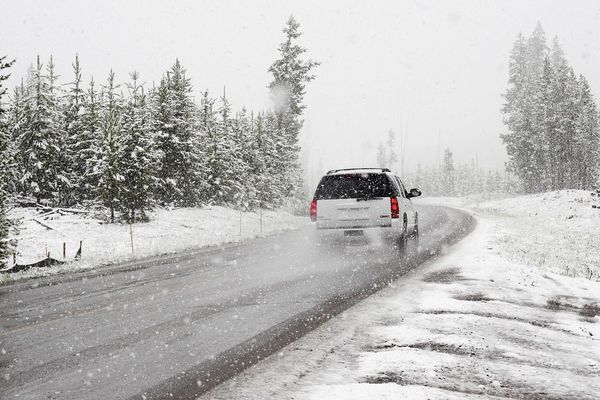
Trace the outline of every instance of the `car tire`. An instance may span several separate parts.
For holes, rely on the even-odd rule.
[[[402,231],[398,241],[398,245],[399,249],[403,250],[407,247],[408,241],[408,228],[407,219],[405,215],[404,218]]]
[[[418,238],[419,234],[418,215],[418,214],[415,214],[415,222],[413,228],[412,235],[417,238]]]
[[[412,252],[417,253],[418,253],[419,247],[419,231],[418,218],[418,214],[415,214],[415,222],[411,235],[411,242],[410,244]]]

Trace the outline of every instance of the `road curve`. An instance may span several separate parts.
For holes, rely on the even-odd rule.
[[[364,244],[317,246],[313,230],[309,228],[235,245],[198,250],[103,268],[79,274],[46,278],[0,287],[0,398],[37,399],[192,399],[303,335],[328,319],[359,301],[439,252],[443,247],[464,237],[474,227],[474,220],[467,213],[447,208],[419,206],[420,246],[401,255],[385,246]]]

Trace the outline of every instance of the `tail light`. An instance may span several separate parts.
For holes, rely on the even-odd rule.
[[[399,205],[398,201],[396,197],[391,197],[390,200],[391,214],[391,218],[399,218],[400,208],[399,210]],[[315,211],[316,209],[316,203],[315,205]]]
[[[313,198],[310,208],[310,217],[313,222],[317,220],[317,199],[315,198]]]

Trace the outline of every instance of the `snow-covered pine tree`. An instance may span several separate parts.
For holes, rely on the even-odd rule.
[[[549,140],[548,158],[552,161],[548,169],[552,174],[550,181],[552,182],[551,189],[554,190],[574,187],[576,179],[573,172],[576,168],[576,162],[573,157],[575,130],[575,123],[577,111],[578,89],[577,79],[572,69],[569,65],[559,44],[555,37],[550,56],[550,62],[554,76],[552,88],[552,96],[554,116],[554,126],[556,130]]]
[[[288,140],[283,128],[280,126],[278,116],[274,111],[269,111],[265,113],[264,123],[264,130],[266,134],[270,139],[270,143],[272,146],[271,156],[269,160],[273,177],[272,182],[272,202],[271,207],[279,207],[283,204],[286,197],[289,197],[294,190],[295,178],[295,163],[290,163],[291,157],[293,157],[294,151]]]
[[[153,195],[158,182],[157,171],[157,155],[153,138],[146,98],[143,87],[139,83],[139,76],[138,72],[131,72],[131,82],[128,86],[129,96],[123,108],[120,137],[121,147],[119,154],[119,173],[122,177],[119,193],[119,206],[127,222],[148,221],[146,211],[150,209],[154,202]]]
[[[252,174],[253,168],[259,156],[256,150],[256,146],[253,142],[253,130],[252,121],[248,115],[246,109],[242,108],[240,112],[236,114],[233,120],[233,136],[234,164],[232,167],[236,182],[236,186],[239,191],[234,197],[236,208],[243,210],[253,210],[258,207],[258,198],[256,188],[256,182]]]
[[[531,185],[536,192],[550,190],[556,184],[555,177],[557,154],[551,154],[550,150],[556,147],[558,143],[557,118],[557,105],[554,98],[555,92],[554,82],[555,78],[555,72],[551,65],[549,57],[546,57],[531,100],[531,128],[526,139],[532,151],[529,159],[530,163],[529,169],[532,173],[529,178],[533,181]]]
[[[196,117],[197,111],[192,95],[192,87],[190,79],[186,76],[186,72],[177,59],[171,70],[170,80],[171,84],[171,94],[170,101],[173,119],[173,133],[177,141],[177,155],[175,164],[170,166],[177,173],[173,176],[177,177],[177,190],[180,195],[179,204],[183,206],[195,206],[199,204],[200,192],[204,185],[202,177],[203,166],[202,151],[199,147],[198,130]]]
[[[396,134],[391,128],[388,132],[386,141],[385,145],[387,154],[387,159],[388,163],[387,167],[395,170],[395,166],[398,161],[398,156],[395,149],[396,145]]]
[[[161,188],[159,192],[159,199],[164,203],[172,203],[182,206],[193,206],[198,204],[203,184],[202,175],[203,169],[196,117],[196,110],[192,95],[192,86],[190,80],[186,75],[186,71],[177,59],[175,64],[161,81],[154,98],[153,111],[154,128],[157,134],[157,145],[161,155],[159,176],[161,183]]]
[[[383,143],[379,143],[377,148],[376,155],[376,160],[378,167],[383,168],[387,168],[388,166],[388,162],[387,153],[385,147]]]
[[[23,122],[19,134],[18,140],[22,174],[21,185],[26,195],[31,195],[39,202],[43,200],[55,204],[59,199],[59,189],[60,169],[58,157],[61,149],[61,134],[58,104],[58,89],[55,85],[56,77],[53,72],[53,67],[49,68],[50,76],[43,74],[43,66],[38,55],[36,65],[28,79],[24,109]]]
[[[543,67],[544,61],[548,54],[548,49],[546,35],[540,22],[538,22],[531,35],[526,42],[525,51],[527,63],[527,76],[528,84],[534,85]]]
[[[163,76],[158,86],[153,89],[150,94],[150,105],[152,129],[154,133],[157,149],[160,149],[160,156],[158,162],[158,171],[159,179],[156,196],[157,200],[163,203],[174,203],[176,196],[176,182],[172,177],[166,176],[170,171],[169,167],[164,167],[163,164],[172,160],[172,133],[171,125],[172,115],[169,102],[170,94],[170,90],[169,75]]]
[[[65,96],[63,113],[64,117],[65,147],[63,152],[67,165],[66,169],[68,181],[70,183],[68,192],[66,193],[64,202],[69,205],[82,201],[86,198],[85,176],[86,170],[86,163],[91,154],[91,150],[92,142],[98,138],[87,136],[84,122],[85,106],[86,101],[84,88],[82,86],[81,68],[78,55],[76,55],[73,65],[73,81],[68,84]]]
[[[597,106],[586,78],[580,74],[578,82],[577,114],[575,120],[575,133],[573,141],[573,152],[572,156],[574,163],[574,187],[580,189],[585,189],[590,190],[600,188],[600,124]]]
[[[224,93],[220,100],[216,124],[213,128],[207,132],[207,141],[205,150],[208,191],[211,195],[209,202],[213,204],[224,205],[233,205],[237,203],[236,196],[240,196],[239,202],[241,205],[243,194],[235,171],[238,154],[235,153],[234,131],[233,122],[230,105]]]
[[[444,160],[443,183],[443,189],[444,195],[451,196],[455,196],[455,170],[453,158],[453,155],[449,148],[446,148],[444,152]]]
[[[14,88],[12,97],[8,111],[8,115],[5,123],[8,140],[6,154],[2,161],[2,170],[6,173],[5,178],[7,179],[5,182],[7,192],[13,194],[22,193],[20,185],[20,164],[21,166],[18,141],[24,120],[25,110],[25,100],[27,95],[25,87],[25,82],[21,78],[21,84]]]
[[[19,87],[15,88],[15,95],[13,99],[12,106],[9,107],[4,100],[8,91],[2,82],[9,78],[10,74],[2,74],[2,70],[10,68],[15,60],[8,61],[4,55],[0,59],[0,196],[14,193],[14,186],[16,177],[15,164],[15,155],[14,140],[12,140],[13,127],[18,123],[22,109],[22,97]]]
[[[273,135],[269,132],[269,128],[267,118],[264,113],[260,113],[254,118],[250,144],[253,150],[254,158],[249,168],[249,178],[256,191],[257,201],[258,208],[272,208],[279,204],[279,200],[281,197],[277,171],[277,155]]]
[[[100,162],[103,156],[103,152],[102,109],[103,103],[101,94],[97,91],[94,80],[92,77],[85,95],[82,99],[83,104],[80,110],[81,134],[81,140],[84,142],[79,150],[83,153],[78,155],[78,159],[84,161],[83,164],[78,166],[83,168],[81,176],[77,177],[77,200],[85,203],[97,200],[99,184],[101,173],[96,169],[102,165]]]
[[[387,134],[385,142],[380,142],[377,148],[376,153],[376,160],[379,167],[384,168],[395,169],[395,165],[398,161],[398,156],[395,150],[396,133],[391,129],[390,129]]]
[[[3,82],[10,76],[2,71],[12,66],[14,61],[7,60],[6,56],[1,56],[0,59],[0,268],[5,267],[8,259],[13,250],[14,244],[10,237],[14,224],[8,217],[7,213],[8,207],[8,194],[10,183],[13,179],[12,168],[12,159],[10,143],[11,140],[8,122],[9,117],[5,105],[4,100],[7,90],[4,86]]]
[[[589,92],[582,101],[582,86],[567,61],[557,39],[553,40],[552,49],[548,50],[543,30],[538,23],[531,37],[526,40],[520,35],[515,43],[510,61],[509,87],[505,95],[506,102],[503,110],[507,127],[509,132],[503,136],[509,158],[509,172],[513,172],[520,179],[523,189],[527,192],[534,192],[586,186],[591,187],[588,179],[595,180],[598,173],[598,164],[592,160],[597,159],[598,149],[594,133],[585,140],[582,135],[584,125],[595,125],[598,117],[593,98]],[[582,108],[590,108],[585,113]],[[591,128],[592,132],[598,128]]]
[[[199,201],[202,203],[210,203],[214,196],[213,190],[215,190],[214,186],[210,183],[213,177],[210,171],[214,168],[211,167],[213,156],[216,152],[215,144],[217,140],[216,138],[217,132],[217,123],[216,112],[214,108],[215,103],[215,99],[210,97],[208,91],[203,91],[197,115],[198,124],[197,147],[202,149],[202,169],[201,173],[203,185],[199,192]]]
[[[509,63],[509,86],[505,95],[505,103],[503,109],[508,132],[501,137],[506,145],[509,159],[508,166],[521,180],[526,192],[534,192],[542,190],[547,186],[546,161],[548,143],[544,127],[543,105],[545,100],[540,87],[543,81],[543,73],[548,51],[544,32],[539,22],[530,38],[526,39],[520,34],[514,44]]]
[[[115,223],[115,212],[120,208],[119,199],[120,189],[123,178],[119,170],[122,151],[121,130],[121,117],[123,106],[123,101],[121,95],[117,91],[118,87],[115,83],[115,73],[111,70],[107,79],[107,83],[103,87],[104,93],[102,105],[100,112],[100,142],[92,160],[90,160],[91,171],[98,184],[95,191],[96,199],[109,209],[109,219],[111,223]]]
[[[529,114],[524,112],[527,103],[528,89],[528,72],[526,50],[526,39],[520,34],[519,34],[511,52],[509,63],[509,72],[508,89],[504,95],[505,101],[502,111],[505,115],[504,121],[509,131],[501,136],[506,146],[508,158],[508,167],[521,177],[527,191],[531,191],[530,184],[529,174],[527,170],[529,166],[529,161],[532,151],[531,146],[525,146],[531,124]]]
[[[299,134],[303,124],[302,114],[306,106],[303,102],[306,84],[315,78],[311,71],[320,64],[310,59],[305,60],[301,57],[307,50],[296,42],[301,35],[300,26],[293,16],[290,16],[283,31],[286,39],[279,46],[279,58],[273,62],[268,71],[272,74],[273,78],[269,85],[277,119],[277,126],[283,135],[282,139],[281,154],[284,169],[282,173],[282,179],[296,181],[297,177],[301,175],[298,163],[298,156],[300,149],[298,143]],[[291,182],[293,186],[299,182]],[[291,191],[296,191],[293,187]]]
[[[295,118],[293,122],[299,126],[287,126],[288,132],[291,135],[290,140],[298,140],[293,135],[298,134],[302,124],[301,117],[306,106],[303,103],[306,83],[312,81],[315,77],[311,72],[319,63],[312,60],[302,60],[301,55],[307,51],[296,42],[302,34],[299,30],[300,26],[293,16],[290,16],[283,31],[285,38],[284,42],[280,44],[279,51],[280,57],[270,66],[269,71],[273,76],[273,80],[269,85],[275,106],[275,110],[281,123],[285,123],[282,119],[284,114],[288,113]]]
[[[55,145],[49,148],[53,162],[53,169],[52,173],[54,177],[56,190],[54,197],[54,203],[61,205],[68,204],[68,196],[72,186],[69,176],[70,162],[67,151],[67,140],[64,117],[64,91],[58,84],[59,77],[55,71],[55,65],[51,54],[47,67],[48,86],[51,104],[52,122],[55,138]]]

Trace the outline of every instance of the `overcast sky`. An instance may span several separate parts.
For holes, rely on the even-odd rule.
[[[92,75],[98,81],[103,81],[111,67],[122,82],[135,69],[149,86],[178,58],[187,69],[197,93],[207,88],[216,97],[225,87],[235,108],[264,109],[271,106],[266,86],[270,79],[267,69],[277,55],[277,47],[283,37],[281,30],[288,16],[295,15],[304,33],[301,42],[308,50],[308,56],[322,63],[316,71],[317,79],[307,87],[306,122],[302,140],[308,168],[316,173],[321,169],[350,166],[368,166],[374,163],[377,143],[384,140],[388,129],[407,134],[407,167],[437,164],[440,151],[449,146],[458,161],[468,162],[476,156],[481,165],[501,169],[506,157],[499,135],[504,131],[500,109],[507,80],[509,52],[518,33],[530,34],[537,21],[541,22],[549,39],[557,35],[573,67],[588,78],[597,97],[600,93],[600,1],[290,1],[50,1],[3,0],[0,28],[0,53],[17,59],[10,83],[15,85],[38,53],[46,60],[51,53],[65,83],[70,77],[70,64],[78,52],[86,80]]]

